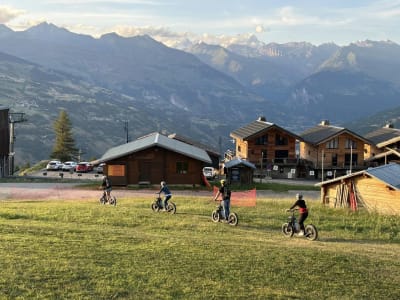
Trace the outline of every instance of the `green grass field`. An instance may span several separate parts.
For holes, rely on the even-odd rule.
[[[84,201],[29,201],[3,200],[0,204],[0,260],[1,264],[0,299],[400,299],[400,227],[398,217],[388,217],[362,212],[353,213],[341,210],[328,209],[315,202],[309,202],[310,216],[306,223],[314,223],[319,230],[319,240],[312,242],[299,237],[287,238],[281,234],[281,226],[287,219],[286,210],[294,199],[259,199],[255,208],[231,208],[239,214],[240,222],[238,227],[212,222],[210,216],[216,205],[205,198],[175,196],[173,200],[177,206],[177,214],[153,213],[150,208],[153,198],[143,197],[136,199],[119,199],[117,207],[101,206],[95,198]]]

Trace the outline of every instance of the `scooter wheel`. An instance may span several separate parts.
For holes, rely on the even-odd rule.
[[[213,222],[219,222],[220,220],[220,213],[219,215],[218,210],[217,212],[216,210],[212,212],[212,216],[211,217]]]
[[[292,237],[294,233],[294,231],[292,227],[292,226],[287,223],[284,223],[282,226],[282,232],[285,236],[290,237]]]
[[[228,224],[233,226],[237,226],[239,221],[238,219],[238,215],[235,213],[230,213],[228,219]]]
[[[156,204],[158,203],[153,202],[155,203],[152,203],[151,207],[154,212],[158,212],[160,209],[160,207]]]

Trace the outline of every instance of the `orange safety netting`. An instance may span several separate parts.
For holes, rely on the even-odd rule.
[[[251,207],[255,207],[256,205],[256,190],[254,187],[254,189],[246,191],[235,192],[231,192],[231,204],[232,206]],[[213,192],[214,198],[218,192],[219,188],[215,186],[213,188]]]

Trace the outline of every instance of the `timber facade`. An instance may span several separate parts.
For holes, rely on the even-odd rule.
[[[296,141],[302,138],[295,134],[275,124],[266,121],[265,117],[260,117],[255,121],[230,133],[230,135],[235,141],[236,148],[235,153],[236,157],[247,161],[255,165],[260,171],[264,170],[275,177],[282,177],[287,178],[287,173],[296,168],[298,162],[298,158],[296,154]]]
[[[350,171],[350,172],[364,169],[364,145],[372,143],[369,140],[345,128],[333,126],[330,125],[328,121],[323,121],[318,125],[300,134],[302,140],[300,143],[300,156],[314,173],[316,178],[323,176],[326,178],[331,178],[343,175]]]
[[[388,124],[383,127],[368,133],[364,136],[371,141],[371,145],[365,144],[365,160],[369,166],[376,166],[386,164],[393,162],[400,163],[400,130],[394,128],[392,124]]]
[[[111,180],[113,184],[118,185],[141,184],[158,184],[162,181],[166,181],[169,184],[187,184],[194,185],[203,183],[202,174],[202,169],[206,164],[210,164],[211,160],[208,155],[204,150],[167,137],[158,133],[154,133],[136,140],[130,143],[115,147],[107,151],[99,161],[106,164],[103,171]]]
[[[321,189],[321,199],[323,203],[331,207],[342,208],[352,208],[355,210],[362,207],[372,212],[376,212],[384,214],[393,214],[400,215],[400,165],[394,163],[365,170],[337,178],[317,184]],[[355,201],[352,205],[352,197]]]

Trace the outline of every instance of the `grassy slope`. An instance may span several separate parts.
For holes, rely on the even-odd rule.
[[[304,295],[308,299],[398,299],[400,295],[398,284],[400,280],[400,229],[394,218],[358,213],[328,210],[315,202],[309,204],[311,208],[309,221],[318,226],[321,240],[313,242],[298,238],[285,238],[279,230],[286,217],[284,210],[293,200],[258,199],[257,208],[232,208],[239,214],[240,222],[238,227],[212,223],[210,217],[214,204],[203,198],[190,198],[174,197],[179,212],[173,216],[162,213],[154,214],[150,209],[151,199],[120,199],[117,207],[101,206],[93,199],[86,201],[3,201],[0,207],[0,257],[2,272],[0,280],[0,298],[117,299],[220,299],[224,298],[245,299],[298,299]]]

